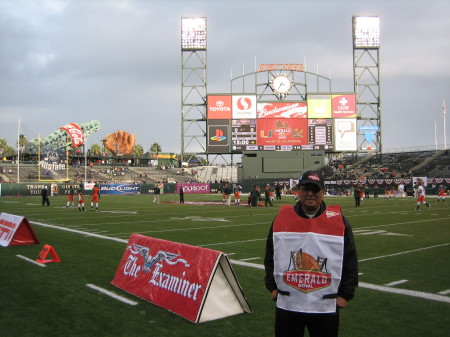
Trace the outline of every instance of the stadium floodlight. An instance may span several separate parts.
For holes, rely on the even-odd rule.
[[[359,16],[353,16],[353,44],[354,48],[373,48],[375,49],[380,47],[380,37],[379,16],[365,16],[367,17]]]
[[[206,17],[182,17],[181,34],[181,46],[182,50],[206,50]]]

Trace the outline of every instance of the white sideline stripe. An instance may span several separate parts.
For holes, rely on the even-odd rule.
[[[138,302],[132,301],[125,298],[107,290],[100,287],[96,286],[92,284],[86,284],[86,286],[99,292],[106,295],[111,297],[119,301],[129,305],[133,305],[133,306],[138,304]]]
[[[359,282],[359,287],[390,293],[410,296],[415,297],[442,302],[450,303],[450,298],[445,296],[422,292],[403,289],[394,288],[385,286],[380,286],[363,282]]]
[[[409,282],[407,281],[409,280],[398,280],[400,281],[396,281],[385,284],[384,286],[390,287],[405,283]]]
[[[359,282],[359,287],[390,293],[406,295],[431,300],[450,303],[450,298],[445,296],[432,294],[428,293],[388,287],[384,286],[380,286],[363,282]],[[78,234],[114,241],[127,244],[129,240],[120,239],[92,233],[85,232],[57,226],[49,225],[33,221],[30,223],[45,227],[71,232]],[[371,258],[367,259],[359,260],[359,262],[399,255],[422,250],[445,246],[449,244],[449,243],[446,244],[438,245],[400,253],[392,254],[384,256]],[[235,260],[230,260],[231,263],[242,266],[249,267],[257,269],[264,270],[264,265],[257,264],[251,263]]]
[[[437,293],[439,294],[442,295],[445,295],[450,294],[450,289],[446,290],[443,291]]]
[[[18,257],[24,260],[39,266],[42,267],[46,267],[46,265],[41,263],[39,263],[33,260],[21,255],[15,255]]]
[[[239,261],[248,261],[262,259],[259,257],[254,257],[252,258],[242,259]]]
[[[369,258],[359,260],[358,262],[364,262],[372,260],[380,259],[388,257],[396,256],[406,254],[424,250],[426,250],[441,247],[449,245],[450,243],[446,243],[446,244],[437,245],[428,247],[421,248],[413,250],[406,251],[392,254],[381,256]]]

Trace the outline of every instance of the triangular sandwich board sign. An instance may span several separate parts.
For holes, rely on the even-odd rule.
[[[234,273],[227,256],[222,252],[160,239],[148,237],[138,234],[132,234],[111,284],[127,292],[174,313],[194,323],[201,323],[243,313],[251,313],[252,310]]]
[[[57,262],[61,262],[60,258],[59,258],[54,249],[52,246],[46,244],[41,251],[37,259],[36,258],[36,262],[40,263]],[[50,259],[46,259],[47,255],[50,254],[52,258]]]
[[[6,247],[9,246],[25,245],[34,244],[39,244],[40,242],[36,234],[30,224],[27,218],[22,216],[14,215],[6,213],[0,213],[0,246]]]
[[[208,288],[208,293],[204,300],[203,304],[198,313],[196,323],[201,323],[243,313],[251,313],[253,312],[245,296],[227,256],[223,253],[221,253],[216,267]]]

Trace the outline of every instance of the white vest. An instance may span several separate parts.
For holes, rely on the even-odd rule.
[[[333,296],[337,293],[341,278],[344,246],[344,236],[345,226],[339,206],[328,206],[324,212],[319,217],[310,219],[299,217],[292,206],[282,206],[274,222],[273,231],[274,253],[274,275],[278,289],[290,295],[278,294],[277,307],[291,311],[313,313],[331,313],[336,311],[336,300]],[[323,299],[324,295],[333,295],[331,299]]]

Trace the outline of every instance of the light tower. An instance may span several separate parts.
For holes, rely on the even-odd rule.
[[[184,160],[186,156],[191,156],[197,153],[206,153],[206,104],[207,82],[207,22],[206,17],[182,17],[181,22],[181,65],[182,69],[181,106],[181,159]]]
[[[358,147],[356,152],[369,152],[374,151],[378,153],[382,153],[381,122],[380,64],[380,57],[379,53],[380,43],[380,37],[379,16],[353,16],[353,55],[354,77],[354,88],[356,95],[356,101],[358,114],[357,133],[358,137],[357,142]]]

